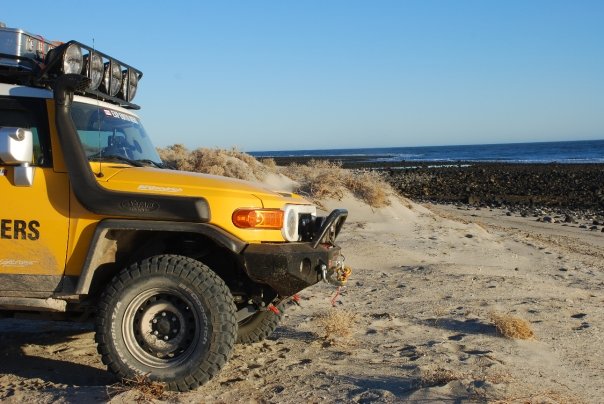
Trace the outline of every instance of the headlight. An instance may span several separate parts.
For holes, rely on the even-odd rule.
[[[129,102],[131,102],[136,94],[138,83],[138,76],[136,72],[132,69],[128,69],[123,72],[122,79],[122,83],[121,94],[123,99]]]
[[[299,229],[299,219],[301,214],[309,214],[316,217],[316,207],[311,205],[292,205],[288,204],[285,205],[284,214],[285,218],[284,223],[282,230],[282,234],[284,238],[288,241],[293,242],[300,240]]]
[[[90,52],[85,58],[85,68],[84,72],[91,80],[88,90],[96,90],[99,86],[103,78],[104,68],[101,56],[95,53]]]
[[[286,210],[283,230],[282,232],[285,239],[289,241],[298,241],[298,214],[296,210],[292,208]]]
[[[71,43],[65,50],[63,54],[63,73],[68,74],[78,74],[82,71],[83,61],[82,52],[80,47],[77,44]]]
[[[113,61],[109,62],[105,63],[105,67],[103,81],[102,83],[104,92],[111,96],[116,96],[121,87],[122,79],[121,67]]]

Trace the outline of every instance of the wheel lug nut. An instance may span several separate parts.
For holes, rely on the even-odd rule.
[[[157,336],[159,334],[157,330],[152,333]]]
[[[165,317],[166,315],[166,313],[164,312],[162,312],[162,317]]]
[[[168,336],[164,336],[164,338],[163,339],[167,341],[168,340]]]
[[[176,317],[172,317],[171,320],[172,322],[176,322]]]
[[[158,321],[158,320],[154,318],[152,321],[152,323],[156,324]]]
[[[175,335],[178,331],[177,329],[173,329],[172,331]]]

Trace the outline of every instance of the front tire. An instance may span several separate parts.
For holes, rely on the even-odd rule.
[[[279,315],[271,311],[260,311],[254,314],[250,317],[238,323],[238,331],[236,343],[240,344],[248,344],[262,341],[267,338],[272,334],[282,321],[285,305],[283,303],[276,306],[279,310]]]
[[[148,375],[150,380],[165,383],[170,390],[185,391],[199,387],[217,374],[230,356],[237,333],[237,326],[232,295],[222,280],[204,264],[186,257],[171,255],[159,255],[141,261],[121,271],[110,283],[101,298],[96,324],[96,339],[103,363],[119,377],[132,379],[137,374]]]

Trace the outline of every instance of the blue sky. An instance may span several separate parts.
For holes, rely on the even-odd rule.
[[[604,1],[512,1],[427,0],[407,1],[303,0],[295,1],[116,1],[88,2],[59,0],[18,2],[3,0],[0,22],[57,40],[75,39],[91,45],[94,38],[96,48],[141,69],[144,73],[135,102],[141,105],[140,116],[158,146],[181,143],[191,147],[236,147],[247,151],[497,143],[595,139],[604,139]]]

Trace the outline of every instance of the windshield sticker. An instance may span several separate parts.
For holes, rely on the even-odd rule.
[[[123,120],[138,124],[138,120],[134,117],[123,113],[107,109],[104,109],[103,111],[107,117],[112,117]]]
[[[183,191],[182,188],[170,187],[165,187],[150,185],[139,185],[138,190],[145,191],[167,192],[172,193],[178,193]]]

